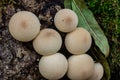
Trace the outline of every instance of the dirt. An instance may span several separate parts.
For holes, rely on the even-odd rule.
[[[38,67],[38,63],[41,56],[37,54],[34,50],[32,46],[32,40],[31,42],[23,43],[16,40],[10,35],[8,28],[8,24],[10,19],[12,15],[19,11],[21,11],[25,10],[33,12],[39,19],[42,25],[42,29],[45,28],[55,28],[53,21],[55,13],[64,7],[63,4],[63,0],[14,0],[16,1],[12,4],[4,4],[4,7],[0,8],[0,43],[0,80],[35,80],[44,80],[44,79],[39,72]],[[62,32],[61,34],[62,36],[62,33],[64,38],[64,34]]]

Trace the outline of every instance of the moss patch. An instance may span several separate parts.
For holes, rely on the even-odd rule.
[[[88,6],[91,11],[92,9],[92,11],[94,14],[96,19],[103,30],[109,41],[110,47],[110,56],[108,58],[108,62],[109,62],[112,74],[111,79],[111,80],[115,79],[113,80],[117,80],[119,79],[118,77],[120,76],[119,72],[120,64],[120,4],[119,0],[86,0]]]

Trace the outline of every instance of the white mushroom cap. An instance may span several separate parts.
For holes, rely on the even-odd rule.
[[[17,40],[24,42],[30,41],[36,37],[40,30],[40,27],[41,25],[38,18],[32,13],[27,11],[22,11],[18,12],[11,17],[9,24],[9,30],[12,36]]]
[[[63,9],[59,11],[58,11],[55,16],[54,21],[56,28],[62,32],[70,32],[76,29],[78,22],[78,18],[75,12],[69,9]]]
[[[75,80],[86,80],[93,74],[94,68],[94,62],[92,58],[91,56],[90,58],[90,56],[86,54],[81,54],[83,55],[75,55],[71,56],[68,60],[68,65],[69,65],[68,69],[68,73],[67,74],[70,79]]]
[[[68,67],[68,63],[67,60],[64,55],[60,53],[58,53],[51,55],[47,56],[43,56],[40,60],[39,65],[39,70],[42,76],[46,78],[47,79],[51,80],[55,80],[59,79],[63,77],[67,71]]]
[[[91,46],[92,40],[91,36],[89,32],[83,28],[78,28],[74,30],[74,31],[67,34],[65,40],[65,44],[68,51],[73,54],[82,54],[88,51]]]
[[[101,80],[103,76],[104,72],[104,70],[102,64],[98,63],[95,63],[94,73],[93,74],[89,80]]]
[[[59,50],[60,50],[62,43],[62,39],[60,35],[56,30],[52,29],[50,29],[46,28],[46,29],[41,30],[39,34],[36,38],[35,40],[34,38],[33,45],[33,46],[36,51],[37,52],[41,55],[49,55],[54,54]]]

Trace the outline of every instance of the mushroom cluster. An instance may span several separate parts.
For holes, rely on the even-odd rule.
[[[57,29],[62,32],[66,33],[65,41],[64,42],[65,46],[68,51],[68,52],[72,54],[68,59],[63,55],[65,53],[60,53],[59,51],[61,48],[63,41],[62,43],[62,38],[60,34],[54,29],[47,28],[40,30],[40,27],[41,25],[38,18],[33,13],[26,11],[22,11],[18,12],[11,17],[9,24],[9,30],[11,34],[15,39],[23,42],[27,42],[33,40],[33,47],[36,52],[42,56],[39,62],[39,70],[42,76],[50,80],[56,80],[61,78],[67,73],[68,78],[72,79],[73,80],[99,80],[103,77],[104,71],[102,64],[98,63],[94,63],[94,61],[91,56],[85,53],[90,49],[92,43],[92,39],[90,34],[86,29],[79,27],[77,27],[78,23],[78,18],[75,12],[69,9],[63,9],[59,11],[58,11],[55,16],[54,19],[54,23]]]
[[[66,49],[70,52],[68,53],[74,54],[68,58],[68,67],[67,74],[68,78],[70,78],[72,80],[101,80],[103,76],[104,72],[102,65],[103,64],[98,63],[94,63],[94,61],[91,56],[87,55],[89,54],[85,54],[90,48],[92,43],[92,39],[90,34],[86,29],[79,27],[77,27],[78,22],[78,18],[76,14],[71,10],[67,9],[63,9],[59,11],[58,11],[55,16],[54,21],[55,25],[58,30],[62,32],[66,32],[67,34],[65,38],[65,43]]]

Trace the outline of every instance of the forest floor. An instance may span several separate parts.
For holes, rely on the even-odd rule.
[[[36,14],[40,20],[41,24],[42,24],[42,28],[47,28],[45,27],[53,28],[55,27],[53,21],[54,16],[57,11],[63,8],[64,8],[63,1],[64,0],[0,0],[0,80],[20,80],[24,79],[29,80],[36,80],[40,79],[44,80],[44,79],[40,74],[38,68],[38,62],[41,56],[40,56],[34,51],[32,46],[32,42],[24,43],[19,42],[12,38],[8,30],[8,23],[12,15],[18,11],[20,11],[25,10],[30,11]],[[93,13],[100,26],[104,32],[109,42],[110,48],[110,54],[108,58],[107,59],[110,66],[111,74],[111,80],[119,80],[120,74],[120,1],[118,0],[85,0],[86,3],[88,7]],[[63,33],[60,34],[64,37],[65,34]]]

